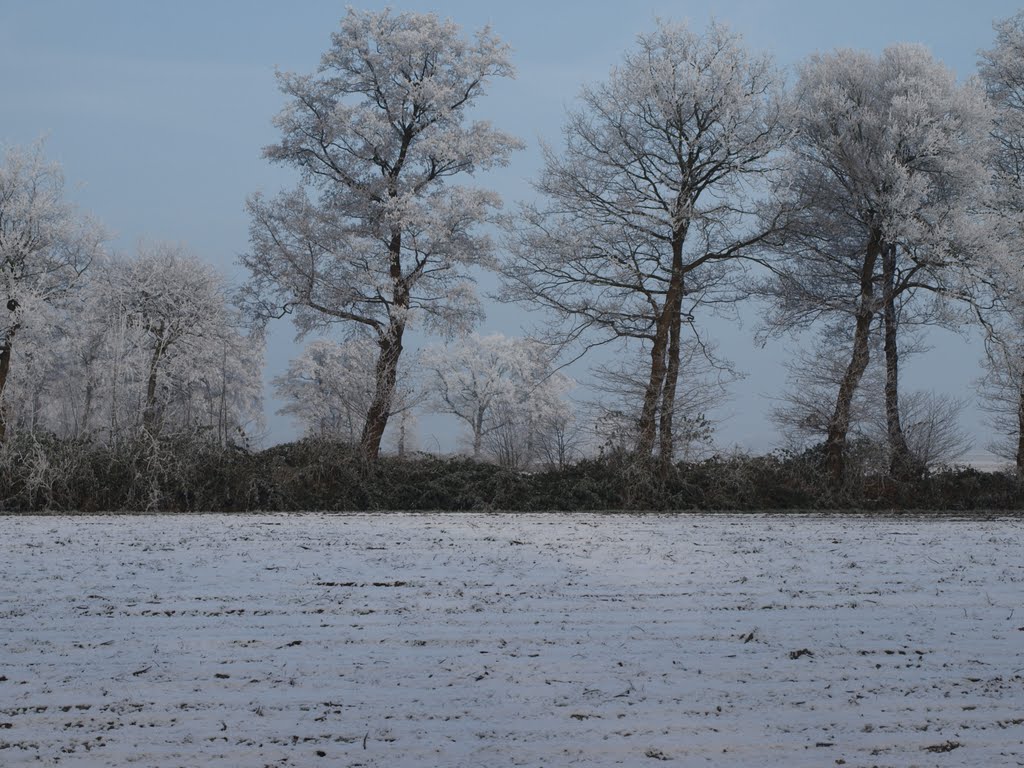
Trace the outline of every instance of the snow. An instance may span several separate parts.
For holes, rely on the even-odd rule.
[[[605,766],[616,765],[813,766],[1024,766],[1024,564],[1020,557],[1024,521],[820,516],[658,515],[312,514],[0,518],[0,765],[123,766]]]

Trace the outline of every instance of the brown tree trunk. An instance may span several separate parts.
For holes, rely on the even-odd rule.
[[[884,301],[883,315],[884,329],[884,350],[886,367],[885,390],[885,406],[887,433],[890,453],[889,462],[889,472],[892,477],[904,479],[915,474],[914,461],[909,450],[902,427],[899,402],[899,356],[897,342],[898,321],[895,304],[895,287],[896,245],[886,244],[882,251],[883,267]]]
[[[639,422],[636,452],[641,456],[650,456],[653,452],[657,428],[657,413],[666,371],[666,354],[668,338],[667,306],[657,320],[655,336],[651,351],[651,366],[649,382],[646,388]]]
[[[375,393],[366,417],[360,440],[360,451],[366,463],[375,463],[379,455],[381,441],[391,414],[392,401],[397,380],[398,365],[402,350],[402,343],[410,300],[409,291],[402,272],[402,230],[394,229],[389,244],[389,272],[393,295],[393,304],[389,326],[378,338],[380,352],[376,367]]]
[[[12,346],[14,331],[9,331],[6,341],[0,348],[0,442],[3,442],[6,438],[8,415],[7,403],[5,397],[6,386],[10,367],[12,351]]]
[[[846,479],[846,446],[851,417],[852,401],[870,359],[869,338],[871,324],[874,314],[874,271],[880,251],[880,233],[873,232],[867,248],[860,276],[860,293],[856,315],[856,322],[851,359],[841,381],[833,414],[830,420],[825,446],[826,469],[834,485],[838,487],[843,485]]]
[[[675,302],[669,307],[671,320],[665,379],[663,384],[659,431],[660,462],[663,473],[671,466],[675,452],[674,434],[673,430],[674,420],[675,400],[680,370],[681,332],[681,310],[684,291],[683,277],[680,273],[678,280]]]
[[[384,335],[380,337],[379,344],[380,352],[376,368],[376,380],[374,396],[367,414],[360,440],[360,449],[364,459],[371,463],[376,461],[379,455],[381,441],[391,414],[392,401],[397,380],[398,365],[402,350],[402,338],[404,334],[404,323],[393,320]]]
[[[658,425],[659,401],[663,401],[666,375],[671,364],[670,345],[674,327],[679,321],[679,310],[681,306],[683,283],[682,252],[686,234],[685,226],[674,237],[672,245],[672,261],[669,285],[662,310],[656,322],[655,337],[651,352],[651,374],[645,392],[638,431],[637,454],[644,456],[652,456]],[[671,416],[669,416],[669,442],[671,445]],[[666,418],[662,405],[661,419]],[[678,352],[675,363],[678,369]],[[673,382],[672,396],[675,391]]]
[[[1024,377],[1023,377],[1019,384],[1018,395],[1018,409],[1017,413],[1018,431],[1017,448],[1015,461],[1018,472],[1024,472]]]

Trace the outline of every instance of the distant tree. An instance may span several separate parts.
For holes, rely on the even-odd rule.
[[[355,337],[343,343],[322,339],[310,342],[299,357],[291,360],[286,373],[274,379],[273,383],[276,393],[286,403],[278,412],[295,417],[308,436],[327,437],[358,446],[365,415],[374,397],[376,375],[377,347],[373,339],[365,337]],[[404,414],[417,406],[422,399],[416,393],[407,371],[399,371],[392,397],[391,415]]]
[[[517,341],[499,334],[484,337],[475,334],[444,348],[429,348],[424,355],[424,367],[430,372],[430,384],[434,407],[437,411],[455,416],[469,427],[472,437],[472,456],[479,459],[482,454],[484,437],[500,425],[499,416],[500,406],[503,400],[516,397],[514,391],[518,385],[519,369],[523,361]]]
[[[481,315],[468,268],[491,260],[492,242],[476,230],[501,203],[493,192],[452,183],[453,179],[504,164],[521,142],[483,122],[469,122],[468,114],[491,78],[513,76],[506,47],[487,27],[465,41],[457,26],[432,14],[359,12],[350,9],[314,75],[278,74],[278,83],[289,102],[275,120],[283,138],[265,150],[267,159],[295,167],[303,173],[300,188],[269,200],[258,194],[249,199],[251,249],[241,260],[252,274],[246,289],[248,306],[259,320],[292,313],[300,333],[323,330],[339,323],[369,331],[378,346],[373,395],[363,421],[360,445],[366,460],[375,460],[391,411],[406,327],[415,318],[446,333],[468,329]]]
[[[776,301],[768,324],[780,331],[800,330],[819,320],[849,324],[848,361],[840,379],[831,412],[825,448],[830,475],[835,483],[843,483],[845,451],[855,395],[869,363],[872,333],[881,333],[885,367],[884,398],[892,474],[907,475],[916,470],[900,418],[898,331],[902,323],[955,322],[946,304],[934,300],[966,296],[970,271],[988,245],[974,214],[987,191],[990,111],[980,90],[972,84],[958,85],[955,75],[919,46],[897,44],[878,56],[849,50],[813,55],[801,68],[793,96],[793,139],[788,150],[787,167],[777,188],[780,207],[773,209],[773,223],[785,216],[785,227],[777,230],[773,242],[780,255],[770,291]]]
[[[473,458],[480,458],[486,452],[501,465],[517,468],[529,465],[542,453],[553,463],[565,463],[571,450],[570,439],[572,412],[565,397],[572,384],[567,377],[556,371],[546,349],[538,343],[497,334],[482,337],[474,334],[443,348],[435,347],[425,351],[422,364],[430,373],[434,406],[438,412],[454,415],[470,428]]]
[[[685,333],[697,333],[692,314],[696,306],[735,299],[737,260],[763,237],[753,218],[758,186],[782,140],[777,92],[781,78],[768,58],[749,54],[738,35],[715,23],[703,35],[678,24],[660,22],[654,32],[642,36],[605,83],[582,89],[581,108],[568,114],[563,153],[545,148],[545,167],[535,188],[546,198],[540,206],[524,206],[510,241],[513,256],[504,267],[506,298],[548,310],[558,339],[596,345],[624,339],[639,340],[650,357],[635,430],[637,453],[650,456],[656,448],[665,462],[671,461],[676,447],[673,428]]]
[[[241,317],[230,301],[227,284],[215,269],[176,244],[142,245],[136,258],[114,257],[103,264],[90,286],[96,293],[93,308],[102,314],[93,322],[105,325],[105,351],[99,359],[108,369],[107,380],[112,438],[125,426],[140,425],[147,434],[155,437],[170,428],[184,430],[212,430],[222,445],[236,437],[247,421],[255,421],[262,402],[259,395],[262,349],[257,340],[241,334]]]
[[[6,395],[15,415],[9,426],[23,433],[46,432],[62,438],[82,438],[113,444],[143,432],[153,437],[175,434],[198,435],[222,445],[243,444],[262,421],[262,341],[244,334],[241,314],[230,302],[225,281],[215,270],[177,245],[142,246],[136,258],[99,256],[59,306],[49,306],[28,314],[19,332],[20,366],[12,373]]]
[[[973,447],[973,441],[960,426],[960,418],[967,402],[962,399],[926,390],[914,390],[901,397],[901,414],[909,452],[912,457],[920,466],[931,469],[952,463],[959,459]],[[880,436],[887,433],[887,426],[885,431],[879,430]],[[879,421],[878,428],[884,426],[884,422]]]
[[[8,424],[7,398],[5,392],[11,371],[17,336],[27,323],[35,323],[42,332],[46,314],[66,300],[81,276],[95,257],[101,252],[104,234],[96,223],[78,212],[64,200],[64,178],[58,165],[44,161],[41,144],[31,149],[9,149],[0,168],[0,442],[5,438]]]

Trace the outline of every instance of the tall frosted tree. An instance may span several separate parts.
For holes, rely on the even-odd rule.
[[[995,249],[987,282],[991,287],[992,311],[981,313],[986,329],[985,377],[981,380],[985,406],[993,415],[993,427],[1007,440],[992,446],[997,452],[1013,459],[1018,471],[1024,471],[1024,303],[1022,299],[1024,263],[1024,11],[994,24],[996,34],[994,47],[980,52],[979,71],[995,113],[993,136],[995,144],[995,189],[990,219],[993,229],[1000,233],[1003,248]]]
[[[736,286],[734,266],[763,237],[753,221],[758,185],[782,139],[777,92],[780,78],[769,58],[749,53],[738,35],[715,23],[701,34],[679,24],[660,22],[654,32],[642,35],[605,82],[582,89],[579,107],[568,115],[561,153],[546,148],[544,169],[535,188],[544,196],[541,204],[524,208],[511,242],[514,256],[504,268],[507,295],[511,299],[548,310],[562,338],[595,344],[624,339],[640,341],[649,355],[637,430],[637,453],[650,456],[656,449],[665,463],[674,457],[673,420],[680,379],[684,332],[694,331],[694,307],[729,298]]]
[[[10,149],[0,167],[0,442],[7,433],[8,415],[5,393],[15,354],[17,337],[26,324],[40,326],[53,309],[65,301],[88,266],[101,251],[104,234],[97,224],[74,209],[64,198],[64,180],[60,167],[43,159],[41,145],[30,149]]]
[[[282,139],[264,150],[267,159],[299,169],[301,176],[299,187],[269,200],[259,193],[249,199],[251,248],[241,261],[252,273],[244,293],[250,309],[259,320],[291,314],[301,335],[342,325],[371,333],[377,346],[374,392],[361,430],[360,447],[367,460],[375,460],[389,416],[406,329],[413,318],[444,334],[468,329],[481,315],[468,268],[490,262],[493,243],[478,229],[501,204],[495,193],[454,182],[506,162],[520,141],[468,115],[492,78],[513,76],[507,47],[486,27],[467,40],[456,25],[432,15],[349,10],[316,72],[309,75],[280,73],[277,81],[288,102],[275,121]]]
[[[848,49],[812,56],[802,65],[793,95],[793,133],[784,174],[777,190],[784,223],[773,243],[780,254],[771,291],[776,301],[770,324],[787,331],[824,320],[846,324],[852,339],[828,424],[825,451],[830,474],[838,484],[844,481],[846,445],[854,398],[869,363],[872,333],[880,332],[885,363],[884,398],[891,473],[904,474],[915,471],[916,463],[907,444],[899,412],[899,333],[900,324],[942,322],[950,317],[948,298],[965,296],[972,268],[978,264],[988,244],[977,216],[988,190],[991,114],[982,91],[972,83],[958,85],[955,75],[920,46],[903,44],[888,48],[879,56]]]

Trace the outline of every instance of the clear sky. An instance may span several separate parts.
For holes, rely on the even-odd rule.
[[[0,0],[0,144],[26,144],[46,135],[48,155],[62,163],[75,201],[98,217],[115,235],[112,246],[128,252],[139,239],[182,241],[238,281],[243,277],[234,260],[248,247],[244,199],[257,189],[272,192],[292,182],[291,172],[264,162],[260,149],[277,138],[270,120],[284,103],[274,80],[274,70],[313,71],[346,9],[343,2],[312,0],[291,3],[245,0]],[[825,0],[695,0],[671,2],[482,2],[436,0],[432,2],[352,3],[358,8],[433,11],[473,30],[487,23],[512,46],[518,79],[494,84],[477,112],[529,143],[508,168],[479,179],[502,193],[507,204],[532,196],[529,183],[539,167],[538,140],[558,141],[561,123],[581,84],[603,79],[640,32],[651,29],[656,17],[687,20],[701,28],[713,17],[741,32],[752,48],[770,51],[787,68],[812,52],[846,46],[877,51],[895,41],[921,42],[965,79],[974,72],[977,50],[992,44],[992,20],[1010,16],[1021,7],[1010,0],[862,0],[856,3]],[[720,445],[768,450],[778,441],[764,414],[783,383],[784,346],[754,347],[757,312],[744,311],[742,324],[716,322],[712,327],[721,349],[749,377],[737,385],[718,438]],[[961,396],[973,396],[972,379],[978,375],[979,344],[947,333],[934,333],[932,352],[909,363],[907,387],[933,388]],[[267,380],[283,371],[300,346],[284,320],[272,331],[268,351]],[[520,310],[489,303],[489,316],[482,330],[514,334],[531,321]],[[429,420],[421,428],[421,448],[452,448],[451,425]],[[296,433],[268,393],[268,443],[292,438]],[[980,448],[988,441],[975,410],[966,415]]]

